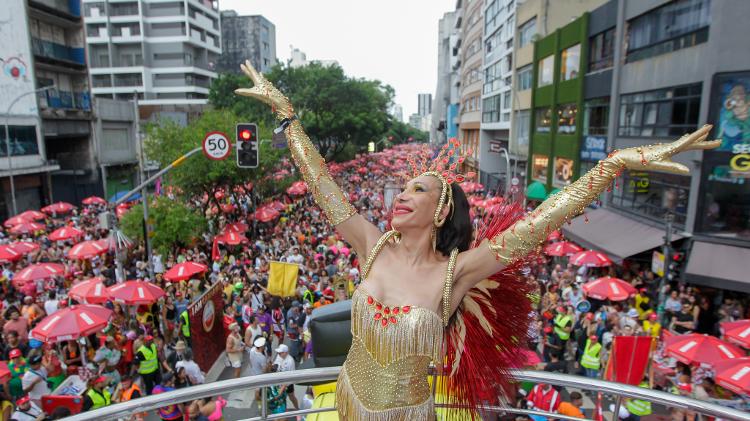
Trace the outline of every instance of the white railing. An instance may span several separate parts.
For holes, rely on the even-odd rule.
[[[272,373],[214,382],[177,390],[171,392],[139,398],[134,400],[83,413],[66,418],[70,421],[100,421],[116,419],[174,404],[221,395],[227,395],[231,392],[250,389],[263,388],[278,384],[297,384],[323,382],[335,380],[341,367],[330,367],[278,373]],[[616,396],[616,413],[624,398],[635,398],[672,408],[680,408],[707,416],[730,420],[750,421],[750,414],[735,409],[664,392],[617,383],[576,376],[538,371],[517,371],[513,377],[518,380],[595,391]],[[335,411],[334,407],[292,411],[281,414],[266,414],[265,393],[261,393],[263,400],[261,416],[247,419],[242,421],[270,420],[322,412]],[[548,416],[555,419],[581,420],[557,414],[551,414],[538,411],[498,406],[485,406],[483,410],[496,413],[509,413]]]

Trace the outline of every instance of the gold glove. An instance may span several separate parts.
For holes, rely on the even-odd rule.
[[[237,89],[234,93],[255,98],[271,106],[278,119],[290,119],[294,120],[286,127],[285,134],[293,159],[300,170],[316,202],[325,213],[330,223],[335,226],[348,219],[357,212],[328,173],[325,161],[320,155],[306,134],[301,124],[295,117],[294,111],[290,101],[277,88],[254,69],[250,62],[246,61],[241,67],[243,71],[253,82],[254,86],[249,89]]]
[[[547,199],[537,208],[508,229],[489,240],[489,248],[499,261],[508,264],[517,259],[525,257],[528,253],[540,246],[551,232],[561,227],[563,223],[578,215],[603,192],[623,170],[660,171],[678,174],[689,174],[689,169],[681,164],[671,161],[671,157],[680,152],[690,150],[713,149],[721,144],[721,140],[705,141],[712,126],[707,125],[693,133],[684,136],[675,142],[630,148],[611,153],[608,158],[598,162],[596,166],[574,183],[566,187],[560,192]]]

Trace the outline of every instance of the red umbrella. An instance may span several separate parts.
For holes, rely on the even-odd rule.
[[[2,361],[1,363],[0,361],[0,382],[3,382],[10,379],[11,375],[11,373],[8,367],[7,362]]]
[[[128,203],[123,203],[121,204],[116,206],[115,211],[117,218],[122,218],[125,213],[129,210],[131,205]]]
[[[85,234],[80,230],[74,227],[67,226],[58,229],[52,232],[48,237],[51,241],[58,241],[79,238]]]
[[[32,222],[31,220],[24,217],[20,215],[16,215],[16,216],[10,218],[6,220],[3,224],[6,228],[11,228],[14,226],[25,223]]]
[[[65,214],[70,212],[76,207],[70,203],[64,202],[58,202],[42,208],[41,211],[48,214]]]
[[[177,264],[168,270],[164,275],[164,279],[174,282],[187,280],[194,276],[194,275],[202,273],[208,270],[207,266],[199,263],[187,261],[182,263]]]
[[[473,196],[468,199],[470,206],[484,207],[485,202],[482,198],[475,196]]]
[[[634,287],[625,281],[617,278],[609,277],[602,277],[584,284],[582,288],[585,294],[590,298],[601,300],[622,301],[627,299],[631,296],[635,295],[637,291]]]
[[[228,224],[225,228],[225,232],[232,231],[236,232],[237,233],[245,233],[249,228],[248,224],[241,222],[234,222],[236,223]]]
[[[264,206],[257,210],[254,214],[255,219],[261,222],[269,222],[279,217],[280,215],[279,211],[269,206]]]
[[[16,273],[13,279],[13,284],[22,284],[27,282],[50,278],[56,276],[63,276],[65,272],[65,268],[62,264],[54,263],[42,263],[38,264],[33,264]]]
[[[746,395],[750,395],[750,357],[743,357],[739,358],[720,361],[713,365],[715,376],[714,378],[717,384],[738,394]]]
[[[17,250],[10,244],[6,244],[4,245],[0,245],[0,261],[7,262],[12,262],[22,259],[24,254]]]
[[[46,226],[35,222],[25,222],[14,226],[8,231],[13,234],[27,234],[39,231],[45,230]]]
[[[222,244],[230,245],[234,246],[238,245],[242,243],[248,242],[248,240],[243,234],[235,232],[230,230],[225,232],[221,235],[217,237],[217,241]]]
[[[307,186],[304,181],[298,181],[294,183],[285,191],[289,194],[292,195],[302,195],[306,193],[307,191]]]
[[[95,305],[75,305],[57,311],[51,315],[44,318],[31,332],[31,336],[36,339],[45,342],[58,342],[68,340],[73,340],[96,333],[104,329],[107,325],[112,314],[112,311],[101,306]]]
[[[29,221],[35,221],[42,220],[46,219],[47,216],[43,213],[39,211],[35,210],[27,210],[18,215],[19,216]]]
[[[282,202],[278,200],[273,200],[275,201],[270,202],[267,206],[278,211],[282,211],[287,208],[286,207],[287,205]]]
[[[357,171],[358,173],[363,175],[367,173],[368,171],[368,169],[364,167],[361,167],[357,169]]]
[[[17,251],[25,255],[37,251],[42,247],[38,244],[33,242],[27,241],[18,241],[8,244],[13,247]]]
[[[565,241],[558,242],[549,244],[544,247],[544,253],[550,256],[564,256],[580,252],[583,250],[581,247],[573,243]]]
[[[591,250],[576,253],[570,259],[570,263],[577,266],[598,267],[602,267],[609,266],[613,263],[606,254],[599,252]]]
[[[229,213],[233,212],[236,208],[237,207],[233,204],[229,203],[230,204],[221,204],[220,207],[223,213]]]
[[[82,200],[82,204],[87,205],[107,205],[108,202],[104,199],[100,197],[96,196],[92,196],[85,198]]]
[[[106,240],[90,240],[81,242],[72,247],[67,254],[68,257],[72,259],[82,260],[86,260],[105,253],[110,249]]]
[[[130,305],[152,304],[165,295],[165,292],[158,286],[150,282],[134,280],[131,280],[118,284],[108,288],[110,295],[115,301]]]
[[[692,364],[710,365],[723,360],[732,359],[744,356],[743,352],[735,346],[710,335],[698,334],[693,334],[679,335],[668,342],[665,350],[667,354],[686,364]]]
[[[725,339],[733,343],[735,343],[745,348],[750,348],[750,320],[745,319],[737,321],[720,323],[720,327]]]
[[[107,287],[104,285],[102,277],[95,277],[81,281],[72,286],[68,293],[68,295],[78,301],[90,304],[103,304],[111,299]]]
[[[558,230],[556,230],[549,234],[549,235],[546,240],[548,242],[560,240],[562,237],[562,235],[560,231]]]

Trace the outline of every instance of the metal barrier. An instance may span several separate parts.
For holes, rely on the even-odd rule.
[[[214,382],[195,386],[157,395],[148,396],[68,417],[68,421],[100,421],[116,419],[174,404],[221,395],[226,395],[231,392],[265,387],[278,384],[295,384],[331,381],[337,378],[340,366],[278,373],[272,373]],[[550,384],[555,386],[570,387],[585,390],[591,390],[614,395],[616,399],[615,414],[623,398],[635,398],[670,407],[685,409],[707,416],[730,420],[750,421],[750,414],[734,409],[681,396],[629,385],[576,376],[545,372],[524,370],[515,372],[513,376],[516,380]],[[266,405],[262,405],[262,413],[260,417],[251,418],[243,421],[278,419],[336,410],[333,408],[322,408],[292,411],[270,415],[265,412]],[[481,409],[490,412],[548,416],[555,419],[580,420],[575,418],[524,409],[496,406],[486,406]],[[264,403],[266,393],[262,393]]]

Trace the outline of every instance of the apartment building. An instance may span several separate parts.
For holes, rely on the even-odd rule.
[[[249,59],[255,68],[264,73],[269,71],[277,62],[275,25],[267,19],[260,15],[240,16],[233,10],[221,11],[222,52],[219,61],[218,71],[237,73],[241,72],[240,65]]]
[[[438,24],[438,60],[436,93],[432,102],[433,114],[430,131],[430,139],[432,143],[443,144],[449,139],[458,136],[458,123],[457,119],[459,106],[458,88],[459,80],[458,76],[459,60],[460,38],[459,28],[456,28],[456,18],[459,14],[459,10],[444,13]],[[460,9],[460,0],[458,4]]]
[[[460,28],[460,34],[459,87],[459,136],[465,150],[471,150],[471,154],[467,156],[464,162],[464,170],[479,173],[480,133],[482,97],[483,47],[483,31],[484,23],[482,16],[485,0],[464,0],[457,8],[458,14],[455,27]]]

